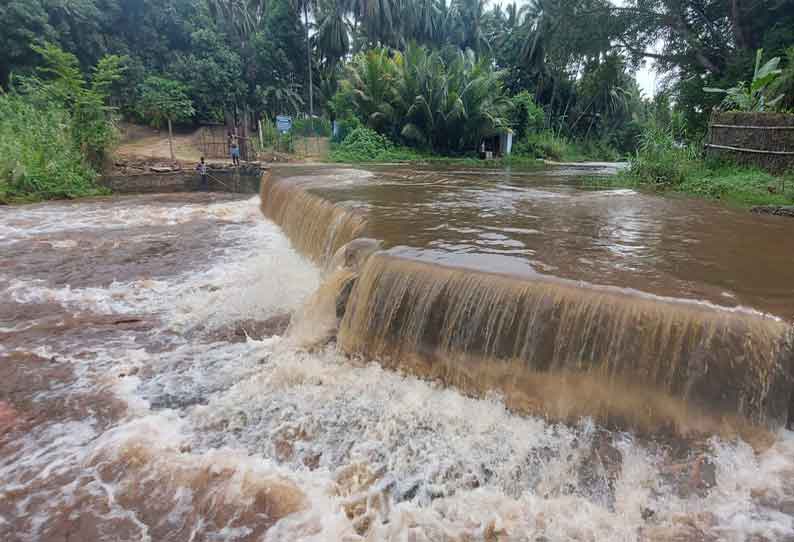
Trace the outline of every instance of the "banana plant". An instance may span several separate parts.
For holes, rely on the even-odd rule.
[[[784,98],[782,94],[770,99],[768,95],[769,87],[782,72],[778,67],[781,57],[775,57],[762,65],[763,49],[757,49],[754,76],[750,83],[743,81],[733,87],[725,89],[706,87],[702,90],[711,93],[718,93],[726,95],[721,106],[727,110],[736,110],[744,112],[757,112],[774,111]]]

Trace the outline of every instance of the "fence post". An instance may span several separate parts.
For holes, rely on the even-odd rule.
[[[263,154],[264,152],[264,141],[263,132],[262,121],[260,117],[258,120],[258,132],[260,144],[260,150]],[[259,156],[257,156],[257,159],[259,159]]]

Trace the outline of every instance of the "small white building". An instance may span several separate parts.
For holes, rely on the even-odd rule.
[[[501,130],[496,134],[483,140],[479,148],[481,158],[491,158],[501,156],[506,156],[511,154],[513,138],[513,131],[509,127]]]

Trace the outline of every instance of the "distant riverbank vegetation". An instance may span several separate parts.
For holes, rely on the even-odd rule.
[[[614,184],[626,184],[680,192],[715,199],[721,199],[743,205],[794,205],[794,170],[774,176],[756,167],[734,164],[729,161],[705,156],[703,141],[687,132],[686,120],[675,113],[671,116],[652,118],[641,134],[636,153],[631,157],[629,169],[610,182]],[[721,109],[751,114],[770,113],[788,109],[794,102],[794,47],[787,49],[788,62],[785,69],[779,68],[782,59],[777,56],[763,63],[763,51],[759,49],[756,54],[752,79],[746,82],[742,81],[727,89],[705,88],[706,92],[724,95]]]
[[[587,184],[598,186],[620,186],[691,195],[711,199],[717,199],[741,206],[768,205],[794,205],[794,174],[786,173],[776,176],[754,167],[742,166],[728,162],[704,158],[702,142],[683,143],[669,127],[651,126],[642,133],[638,151],[631,157],[628,168],[617,175],[609,178],[599,177],[586,180]]]
[[[0,86],[3,90],[1,198],[71,197],[94,192],[92,181],[112,147],[115,118],[142,123],[223,123],[264,146],[270,142],[290,153],[296,139],[311,135],[328,137],[333,120],[337,126],[330,158],[337,161],[474,160],[485,142],[508,130],[513,133],[513,163],[529,163],[539,158],[559,161],[632,159],[634,181],[654,185],[660,170],[670,166],[673,180],[660,184],[685,186],[690,164],[703,165],[699,152],[679,164],[679,150],[700,148],[713,107],[736,107],[757,97],[753,67],[758,49],[768,58],[780,57],[778,70],[794,72],[794,56],[785,53],[794,43],[794,12],[790,2],[728,2],[721,0],[531,0],[517,3],[476,0],[322,0],[144,0],[132,3],[117,0],[84,0],[66,4],[44,0],[0,3]],[[41,51],[48,43],[73,57],[86,92],[92,89],[94,71],[104,57],[118,59],[118,79],[102,88],[102,109],[94,109],[91,133],[83,131],[85,119],[74,98],[44,101],[18,83],[33,76],[44,82],[57,78]],[[673,167],[640,146],[663,131],[674,131]],[[794,79],[782,76],[774,91],[783,98],[764,105],[787,109],[794,107]],[[633,75],[650,62],[657,78],[653,96],[644,94]],[[152,103],[158,89],[178,89],[180,114],[166,112],[163,100]],[[295,119],[291,136],[275,133],[272,122],[281,114]],[[55,151],[42,152],[44,141]],[[254,133],[263,123],[262,139]]]

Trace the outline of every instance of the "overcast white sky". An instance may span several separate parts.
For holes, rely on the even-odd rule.
[[[654,96],[656,89],[657,79],[658,75],[652,68],[652,61],[647,61],[645,66],[644,66],[635,74],[637,81],[645,96],[650,98]]]

